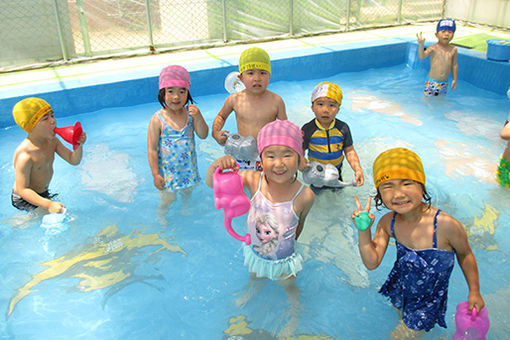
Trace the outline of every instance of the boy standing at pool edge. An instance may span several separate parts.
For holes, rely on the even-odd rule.
[[[214,120],[212,128],[212,136],[220,145],[224,146],[227,140],[228,131],[222,130],[229,115],[234,111],[239,135],[246,137],[252,136],[256,140],[259,130],[268,123],[278,119],[283,120],[287,119],[285,105],[281,97],[267,89],[270,80],[271,72],[270,58],[265,50],[257,47],[253,47],[246,50],[241,54],[239,62],[239,78],[247,88],[239,92],[232,94],[226,99],[224,104]],[[259,160],[237,160],[240,165],[241,169],[245,169],[254,170],[258,168],[257,164]]]
[[[52,200],[53,195],[47,190],[53,174],[54,153],[56,153],[69,164],[78,165],[82,158],[82,146],[86,140],[86,134],[83,132],[78,142],[78,147],[73,151],[69,150],[55,135],[56,122],[52,108],[45,100],[39,98],[31,97],[18,102],[13,109],[13,114],[16,124],[28,133],[27,138],[16,148],[13,159],[13,163],[15,170],[15,181],[12,193],[12,205],[18,209],[30,211],[40,207],[46,208],[51,213],[61,212],[65,207],[62,203]]]
[[[446,95],[448,87],[448,78],[451,70],[452,74],[452,81],[451,88],[452,92],[456,88],[458,67],[457,62],[457,48],[449,44],[453,38],[456,27],[454,19],[441,19],[438,23],[436,29],[436,35],[438,42],[424,49],[424,44],[425,40],[422,36],[422,33],[417,34],[418,44],[419,42],[418,54],[420,59],[424,59],[430,55],[430,69],[425,84],[424,95],[429,96]]]

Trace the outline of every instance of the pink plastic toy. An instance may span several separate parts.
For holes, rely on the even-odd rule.
[[[490,325],[487,308],[485,306],[478,314],[475,306],[473,307],[472,312],[469,312],[468,307],[468,302],[465,301],[458,304],[455,317],[456,325],[456,332],[453,337],[453,340],[485,340],[487,332],[488,332]]]
[[[54,131],[57,134],[61,137],[67,142],[73,145],[73,149],[76,149],[79,145],[78,141],[80,138],[83,132],[80,122],[76,122],[74,126],[71,126],[59,128],[55,128]]]
[[[242,241],[247,245],[251,244],[251,238],[249,233],[244,236],[239,235],[232,229],[232,219],[247,213],[250,208],[250,200],[243,190],[243,181],[237,170],[224,172],[218,167],[213,174],[213,184],[215,205],[217,209],[224,208],[224,225],[228,233],[237,240]]]

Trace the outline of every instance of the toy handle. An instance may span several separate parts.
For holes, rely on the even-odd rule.
[[[233,229],[231,223],[232,219],[226,216],[224,218],[224,222],[225,228],[230,235],[237,240],[240,241],[244,242],[247,246],[251,244],[251,235],[249,234],[242,236],[236,233]]]
[[[474,321],[476,320],[477,316],[478,312],[477,314],[476,306],[473,306],[471,313],[471,320]]]
[[[217,176],[224,173],[224,171],[219,167],[217,167],[214,173],[215,176]],[[237,174],[239,170],[239,166],[236,162],[237,167],[235,169],[231,169],[231,171],[235,174]]]

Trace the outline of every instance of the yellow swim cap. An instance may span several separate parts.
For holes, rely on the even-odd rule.
[[[30,97],[22,100],[15,104],[12,112],[15,122],[24,130],[29,133],[32,131],[35,126],[43,116],[52,110],[51,106],[44,100],[39,98],[34,97]]]
[[[393,179],[404,179],[413,180],[422,184],[425,185],[425,175],[422,163],[418,155],[412,151],[405,148],[393,148],[381,153],[374,162],[373,167],[374,184],[378,187],[382,182]]]
[[[313,89],[312,94],[312,103],[318,98],[323,97],[327,97],[332,99],[336,101],[341,106],[343,95],[340,86],[334,83],[330,82],[321,82]]]
[[[252,69],[259,69],[264,70],[271,73],[270,59],[266,51],[260,48],[256,47],[252,47],[243,51],[240,57],[239,64],[239,71],[241,74],[246,71]]]

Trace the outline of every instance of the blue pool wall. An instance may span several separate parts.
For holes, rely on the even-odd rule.
[[[157,102],[158,76],[160,71],[160,67],[115,74],[106,74],[95,77],[75,78],[41,86],[37,85],[3,90],[0,96],[0,129],[15,125],[11,112],[14,105],[18,101],[31,96],[41,97],[51,104],[57,117],[66,116],[95,111],[111,107],[122,107]],[[418,45],[415,39],[394,38],[375,41],[340,44],[271,53],[273,71],[271,81],[289,81],[321,78],[344,72],[354,72],[368,69],[395,66],[402,64],[414,69],[429,69],[430,58],[423,60],[418,59]],[[459,80],[464,80],[480,88],[505,96],[510,84],[510,63],[487,60],[485,53],[458,47]],[[223,59],[184,65],[190,72],[192,81],[191,92],[194,97],[225,92],[223,85],[225,76],[232,71],[237,71],[238,57]]]

